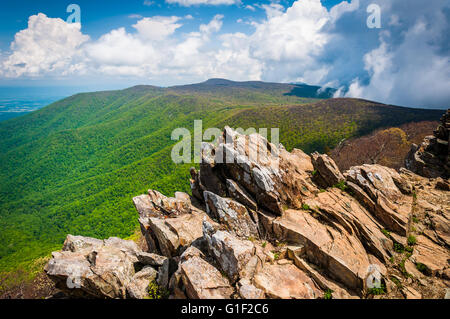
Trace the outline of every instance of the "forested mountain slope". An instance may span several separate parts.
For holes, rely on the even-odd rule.
[[[412,109],[385,105],[363,100],[349,99],[317,100],[331,95],[332,91],[301,85],[248,82],[239,83],[217,79],[194,85],[165,88],[142,86],[116,91],[77,94],[22,117],[0,123],[0,262],[0,272],[10,271],[28,263],[58,248],[68,233],[93,237],[128,236],[137,228],[137,219],[131,198],[152,187],[172,196],[174,191],[189,191],[188,177],[191,164],[175,165],[170,158],[171,149],[176,142],[170,139],[173,128],[184,127],[192,130],[194,120],[203,119],[203,128],[229,126],[234,127],[280,127],[280,140],[288,149],[301,148],[308,152],[333,148],[343,138],[365,135],[375,129],[400,125],[404,123],[439,119],[443,111]]]

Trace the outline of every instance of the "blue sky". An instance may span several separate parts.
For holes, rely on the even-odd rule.
[[[165,86],[203,81],[212,77],[222,77],[234,80],[257,80],[283,82],[300,82],[337,88],[339,96],[361,97],[394,104],[422,107],[446,108],[450,103],[449,21],[450,7],[447,0],[347,0],[265,0],[261,1],[233,0],[90,0],[55,1],[51,0],[3,0],[0,6],[0,86],[36,85],[85,86],[93,90],[107,88],[120,88],[142,83]],[[375,4],[380,10],[381,28],[369,28],[365,22],[370,15],[367,11],[370,4]],[[77,3],[81,9],[81,25],[65,23],[69,14],[65,10],[70,3]]]
[[[98,37],[115,28],[123,26],[131,27],[132,15],[150,16],[159,15],[169,15],[182,16],[190,14],[197,19],[186,25],[184,30],[191,30],[200,22],[206,22],[218,13],[225,15],[225,24],[224,31],[243,31],[242,26],[235,26],[236,19],[247,17],[257,19],[265,17],[264,11],[254,5],[269,4],[271,0],[263,1],[242,0],[240,5],[199,5],[187,7],[169,3],[159,0],[153,0],[151,5],[145,5],[143,0],[110,0],[106,1],[100,0],[71,0],[67,1],[59,0],[2,0],[0,14],[0,50],[8,50],[16,32],[27,28],[28,17],[41,12],[50,17],[65,19],[69,16],[65,9],[72,3],[80,5],[82,12],[82,31],[94,37]],[[322,0],[323,6],[330,8],[344,0]],[[294,0],[280,1],[287,7],[293,4]],[[239,10],[248,5],[254,6],[257,10]]]

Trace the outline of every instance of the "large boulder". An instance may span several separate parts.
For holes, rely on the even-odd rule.
[[[316,152],[311,155],[311,159],[315,170],[315,179],[320,186],[325,187],[331,187],[337,184],[341,183],[345,181],[345,179],[335,162],[326,154],[320,154]]]
[[[314,299],[323,297],[323,293],[310,277],[291,263],[287,263],[282,265],[278,264],[267,264],[262,270],[256,274],[254,281],[256,287],[263,291],[267,297],[278,299]]]
[[[273,232],[278,240],[301,245],[305,247],[306,254],[305,258],[310,262],[324,269],[329,273],[331,277],[342,283],[351,289],[360,290],[364,289],[364,280],[367,275],[368,268],[370,264],[369,257],[363,245],[356,236],[354,236],[343,226],[336,223],[331,223],[325,219],[315,218],[310,212],[293,210],[287,210],[284,216],[276,219],[272,222]]]
[[[209,216],[216,220],[230,231],[240,237],[258,237],[258,225],[253,221],[249,212],[245,206],[237,202],[227,198],[223,198],[209,191],[204,191],[204,197],[206,205],[206,210]]]
[[[278,215],[282,215],[285,206],[300,208],[302,204],[302,198],[317,188],[312,183],[310,177],[313,167],[309,156],[298,149],[290,153],[283,148],[270,143],[263,137],[257,134],[243,135],[226,127],[224,133],[217,146],[211,146],[213,158],[209,157],[205,160],[216,169],[221,185],[226,183],[226,179],[231,179],[240,185],[256,202],[258,206]],[[223,197],[215,187],[204,187],[209,191]]]
[[[412,208],[412,197],[401,192],[407,192],[407,183],[395,170],[378,165],[372,165],[367,164],[350,168],[344,175],[347,179],[350,190],[363,206],[365,206],[370,212],[385,228],[396,232],[401,235],[406,235],[406,230],[410,213]]]
[[[229,299],[234,291],[227,278],[222,275],[220,271],[198,256],[195,256],[183,262],[180,265],[181,278],[185,288],[186,296],[192,299]]]
[[[255,254],[255,246],[251,241],[245,240],[241,240],[227,232],[221,231],[210,231],[214,228],[206,222],[204,222],[204,237],[208,244],[209,250],[219,265],[221,270],[225,272],[232,282],[236,282],[250,260]]]
[[[147,296],[146,287],[153,281],[159,282],[163,286],[167,286],[168,266],[167,258],[146,253],[140,250],[134,242],[122,240],[118,238],[112,238],[103,241],[91,238],[68,235],[61,252],[54,252],[51,259],[44,269],[47,274],[55,283],[57,287],[71,295],[80,297],[113,298],[143,298]]]

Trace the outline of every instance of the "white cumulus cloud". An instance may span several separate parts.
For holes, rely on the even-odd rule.
[[[85,67],[83,62],[81,46],[89,40],[89,36],[82,34],[80,30],[81,27],[79,23],[69,24],[62,20],[49,18],[45,14],[40,14],[29,17],[28,28],[17,33],[11,46],[12,54],[7,57],[1,64],[1,68],[5,76],[13,77],[28,76],[39,76],[50,72],[59,73],[63,75],[82,71]]]
[[[188,83],[218,76],[235,80],[257,80],[283,82],[302,82],[339,88],[337,96],[359,97],[397,105],[432,107],[448,107],[450,99],[450,42],[448,36],[450,29],[450,7],[446,0],[430,0],[426,2],[417,0],[381,1],[382,29],[370,29],[366,27],[367,14],[366,9],[372,0],[355,0],[340,3],[328,11],[319,0],[298,0],[285,9],[278,0],[258,7],[265,11],[265,18],[247,23],[253,28],[246,32],[227,33],[223,31],[224,15],[218,14],[192,31],[184,32],[183,23],[190,18],[189,25],[193,24],[192,16],[179,17],[175,16],[133,17],[138,20],[131,26],[131,31],[123,27],[112,30],[95,40],[82,33],[80,24],[72,24],[40,14],[30,17],[27,29],[18,32],[9,52],[2,52],[0,59],[0,76],[5,78],[52,77],[58,78],[69,75],[86,75],[100,77],[125,77],[161,84]],[[186,6],[197,4],[231,4],[241,2],[232,0],[166,0]],[[248,12],[243,5],[241,10]]]

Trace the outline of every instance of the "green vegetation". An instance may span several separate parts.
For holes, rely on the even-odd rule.
[[[333,186],[336,188],[338,188],[342,190],[343,191],[345,191],[347,188],[346,182],[344,181],[340,181],[340,182]]]
[[[148,293],[149,294],[148,299],[167,299],[169,296],[169,291],[165,289],[160,287],[155,281],[151,281],[147,289]]]
[[[402,253],[406,250],[405,249],[404,245],[401,244],[397,242],[394,242],[393,245],[394,251],[398,253]]]
[[[384,283],[381,283],[380,287],[376,288],[370,288],[367,293],[370,295],[382,295],[386,293],[386,288]]]
[[[327,289],[324,293],[323,299],[324,299],[328,300],[333,298],[332,294],[334,291],[330,289]]]
[[[390,277],[390,278],[393,283],[399,288],[401,289],[402,287],[402,285],[399,279],[393,276]]]
[[[388,230],[384,229],[381,230],[384,235],[389,238],[390,238],[390,232]]]
[[[306,211],[309,211],[310,210],[310,206],[308,204],[304,203],[303,205],[302,203],[302,209]]]
[[[206,85],[196,85],[165,89],[147,86],[137,86],[126,90],[77,94],[19,118],[4,121],[0,123],[0,244],[0,274],[19,269],[25,273],[34,267],[37,258],[48,256],[51,251],[60,249],[67,234],[72,234],[104,238],[115,236],[125,238],[131,236],[137,228],[137,214],[133,206],[132,197],[145,193],[148,189],[157,189],[168,196],[177,191],[189,192],[189,164],[175,165],[170,158],[172,147],[177,141],[171,141],[171,133],[175,128],[184,127],[192,131],[194,120],[203,119],[203,128],[216,127],[269,128],[276,127],[280,128],[280,142],[289,150],[295,147],[307,152],[320,151],[333,147],[344,138],[363,135],[377,128],[399,125],[407,122],[439,119],[441,111],[422,110],[388,106],[356,99],[318,100],[300,97],[292,94],[293,86],[283,85],[216,86],[210,83]]]
[[[407,241],[409,246],[412,246],[416,244],[417,240],[415,236],[411,235],[409,235]]]
[[[431,274],[431,270],[425,265],[421,263],[416,263],[416,268],[422,273],[428,276]]]

